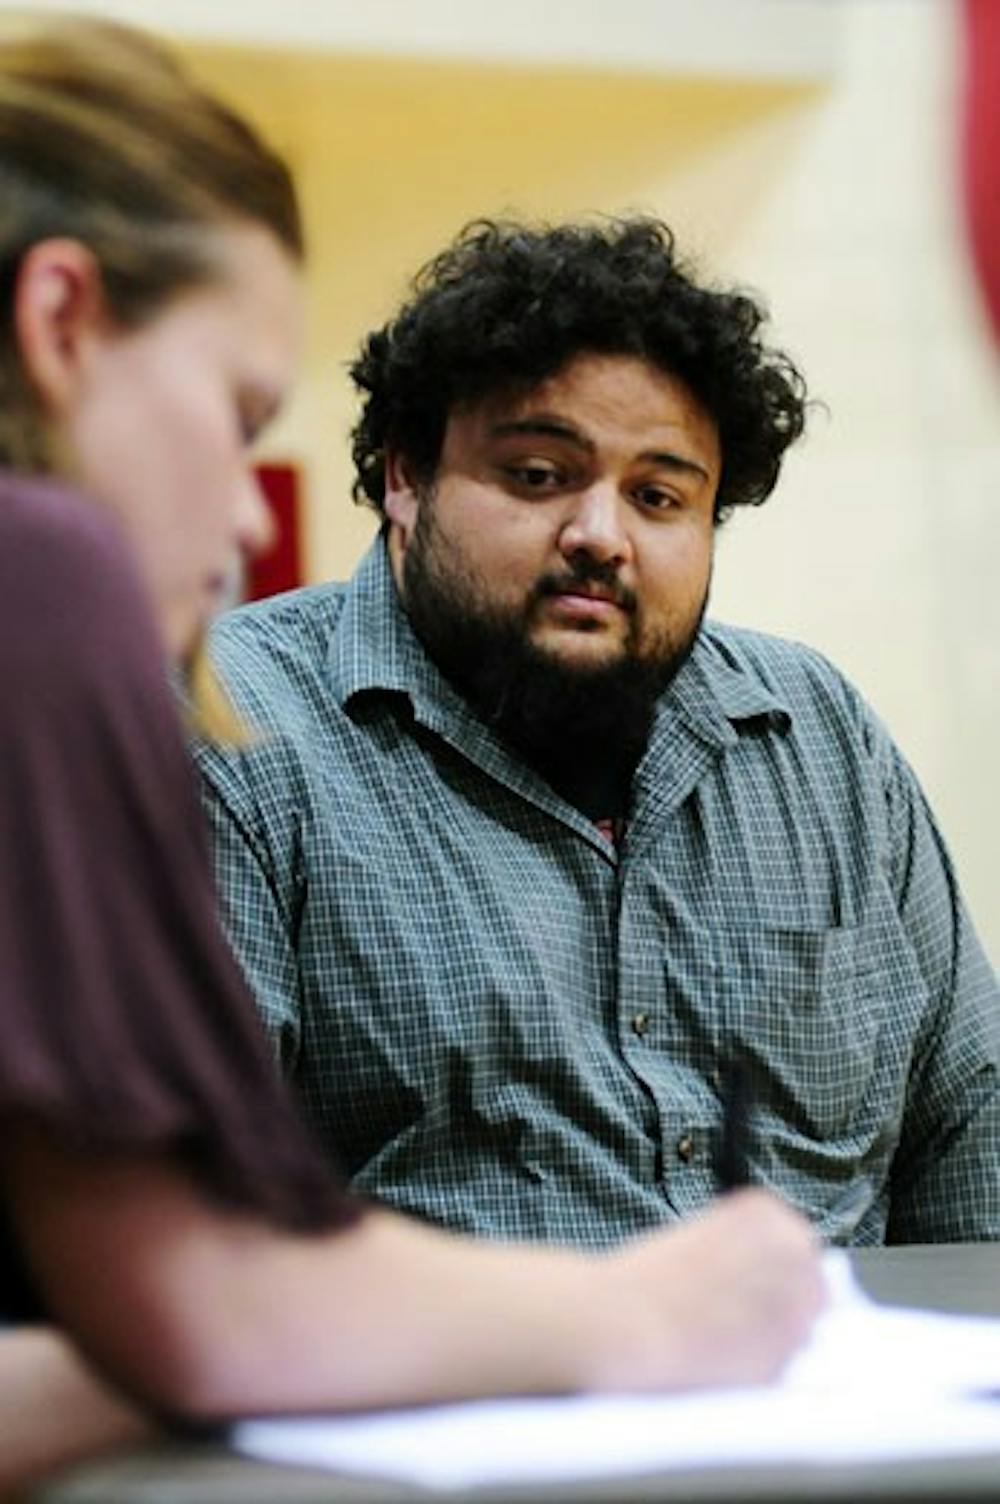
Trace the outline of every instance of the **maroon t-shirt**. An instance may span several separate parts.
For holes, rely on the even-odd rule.
[[[216,1196],[290,1226],[319,1228],[353,1219],[358,1207],[331,1175],[281,1083],[246,987],[221,932],[194,782],[164,668],[162,649],[125,543],[94,505],[54,485],[0,475],[0,1132],[16,1119],[40,1119],[73,1145],[118,1151],[176,1155]],[[9,1235],[0,1255],[0,1316],[25,1315],[16,1248]]]

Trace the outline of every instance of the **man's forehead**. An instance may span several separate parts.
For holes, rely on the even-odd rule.
[[[680,376],[641,355],[584,351],[576,353],[539,381],[504,385],[451,410],[448,426],[483,439],[534,435],[587,441],[590,430],[606,421],[629,426],[639,444],[643,435],[685,432],[714,451],[718,445],[717,424]]]

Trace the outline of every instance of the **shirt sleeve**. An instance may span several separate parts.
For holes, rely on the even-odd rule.
[[[948,852],[913,772],[880,727],[874,733],[888,809],[888,867],[901,918],[930,997],[925,1028],[916,1042],[899,1145],[893,1164],[891,1207],[886,1241],[900,1243],[990,1240],[1000,1237],[1000,990],[962,901]]]
[[[0,554],[0,676],[6,701],[0,723],[0,1109],[6,1118],[30,1114],[84,1146],[179,1155],[220,1197],[289,1225],[321,1227],[352,1219],[357,1207],[329,1171],[281,1084],[240,974],[222,936],[194,783],[165,674],[161,647],[121,540],[79,504],[8,535]]]
[[[250,797],[224,750],[201,745],[197,752],[203,806],[215,876],[227,933],[244,972],[262,1020],[288,1078],[294,1078],[300,1056],[302,1029],[299,959],[296,942],[304,886],[290,866],[271,850],[249,806]]]

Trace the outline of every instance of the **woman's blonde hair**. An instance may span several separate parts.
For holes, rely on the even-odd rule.
[[[53,463],[45,420],[21,361],[13,321],[13,294],[21,260],[33,244],[52,237],[71,237],[86,245],[100,266],[109,311],[126,328],[140,325],[180,292],[220,274],[214,230],[234,221],[262,225],[298,260],[302,253],[301,225],[292,182],[285,166],[241,118],[199,87],[160,44],[130,28],[92,18],[0,10],[0,464],[26,472],[49,470]],[[236,724],[214,677],[200,658],[195,676],[203,688],[193,697],[196,718],[231,735]]]

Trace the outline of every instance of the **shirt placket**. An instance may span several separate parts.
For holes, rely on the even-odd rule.
[[[713,1108],[708,1105],[704,1073],[690,1068],[691,1049],[672,994],[667,958],[671,946],[690,948],[691,940],[680,900],[667,925],[652,911],[651,874],[654,864],[663,865],[662,844],[675,839],[678,825],[685,817],[683,806],[726,749],[724,743],[700,739],[679,726],[671,737],[669,760],[661,743],[637,778],[633,816],[621,850],[618,876],[617,1009],[618,1046],[628,1067],[643,1085],[655,1105],[658,1130],[658,1172],[663,1193],[674,1211],[683,1215],[701,1208],[716,1191],[711,1165],[714,1136]],[[706,1038],[713,1030],[714,979],[710,961],[698,967],[703,980],[702,1007]]]

